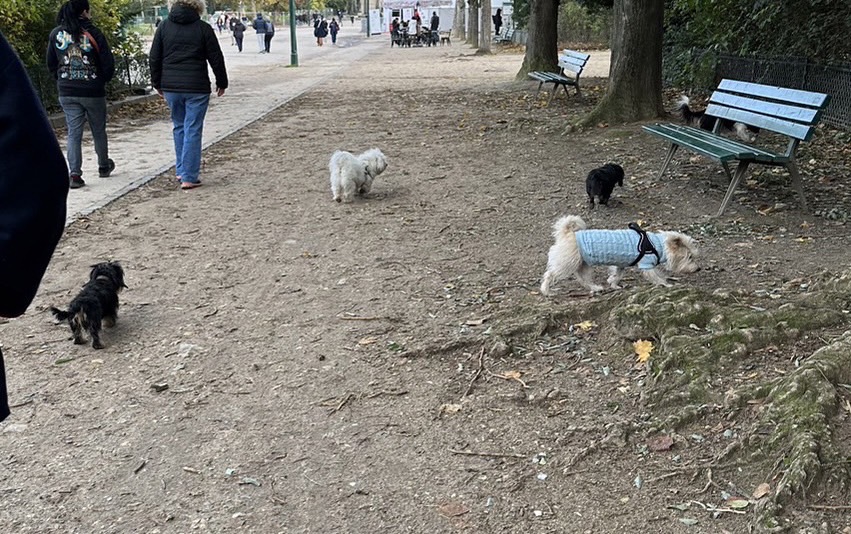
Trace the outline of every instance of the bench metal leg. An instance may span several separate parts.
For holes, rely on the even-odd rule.
[[[679,147],[679,145],[672,143],[665,158],[663,166],[657,178],[657,179],[661,179],[670,163],[675,153]]]
[[[726,194],[723,200],[717,215],[719,217],[723,214],[727,206],[732,198],[736,188],[744,175],[749,165],[749,161],[741,161],[738,165],[729,186]]]
[[[558,84],[554,83],[552,91],[551,91],[547,102],[547,106],[548,108],[558,88]]]
[[[541,89],[544,82],[540,81],[534,96],[530,103],[529,108],[530,110],[538,100],[538,97]]]
[[[803,210],[805,211],[809,211],[803,189],[800,175],[795,160],[791,160],[785,165],[791,176],[793,186],[797,193]]]

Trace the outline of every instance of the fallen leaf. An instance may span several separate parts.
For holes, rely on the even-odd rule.
[[[651,352],[653,351],[654,347],[652,342],[647,340],[639,340],[632,343],[639,362],[644,363],[648,361],[650,357]]]
[[[689,518],[680,518],[679,521],[684,524],[690,526],[698,524],[698,520],[697,519]]]
[[[439,512],[446,517],[456,517],[468,513],[470,510],[462,504],[457,502],[452,501],[450,502],[444,503],[438,506]]]
[[[586,320],[579,323],[573,325],[573,327],[582,331],[586,332],[597,326],[594,322]]]
[[[769,494],[771,491],[770,485],[767,483],[760,483],[754,491],[752,496],[756,499],[759,499]]]
[[[368,345],[373,344],[377,342],[377,339],[373,337],[367,337],[360,339],[358,342],[359,345]]]
[[[462,408],[462,404],[443,404],[440,406],[439,413],[445,413],[450,414],[459,412]]]
[[[466,320],[465,325],[471,326],[475,326],[482,325],[485,321],[485,319],[472,319],[470,320]]]
[[[674,441],[672,437],[668,435],[663,435],[652,439],[648,443],[648,448],[652,451],[657,452],[661,452],[670,450],[674,446]]]
[[[508,371],[502,374],[503,378],[508,379],[518,379],[521,377],[521,373],[518,371]]]
[[[736,497],[732,497],[726,501],[727,506],[733,509],[740,510],[748,507],[750,504],[748,500]]]

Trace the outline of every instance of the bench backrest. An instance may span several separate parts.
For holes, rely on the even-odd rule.
[[[806,91],[725,79],[719,85],[711,97],[706,111],[707,115],[739,122],[771,131],[802,141],[808,141],[812,136],[824,109],[830,101],[830,95]]]
[[[564,50],[561,55],[558,63],[563,75],[572,74],[578,79],[591,55],[569,50]]]

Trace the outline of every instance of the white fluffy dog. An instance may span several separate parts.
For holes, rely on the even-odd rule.
[[[692,238],[679,232],[646,233],[635,224],[624,230],[588,230],[584,221],[579,216],[564,216],[555,223],[553,234],[556,243],[549,250],[547,270],[544,274],[540,290],[543,295],[550,295],[552,285],[561,279],[574,275],[583,286],[593,292],[602,291],[603,287],[592,282],[592,265],[609,265],[608,282],[611,288],[618,290],[624,267],[637,266],[648,280],[658,285],[671,286],[664,273],[694,273],[700,269],[695,260],[698,253],[697,246]]]
[[[350,203],[356,195],[363,196],[369,192],[375,178],[386,169],[388,163],[384,154],[378,148],[373,148],[357,156],[345,151],[336,151],[332,156],[329,163],[330,173],[331,189],[334,201]]]

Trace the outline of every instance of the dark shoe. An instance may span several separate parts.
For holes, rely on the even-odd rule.
[[[203,184],[199,181],[197,182],[182,182],[181,185],[181,189],[187,190],[190,189],[196,188],[201,186]]]
[[[99,177],[105,178],[110,176],[111,172],[115,169],[115,164],[112,159],[108,159],[108,167],[99,167],[98,171],[99,173]]]
[[[84,181],[79,175],[70,175],[70,182],[69,187],[72,189],[80,188],[86,185]]]

